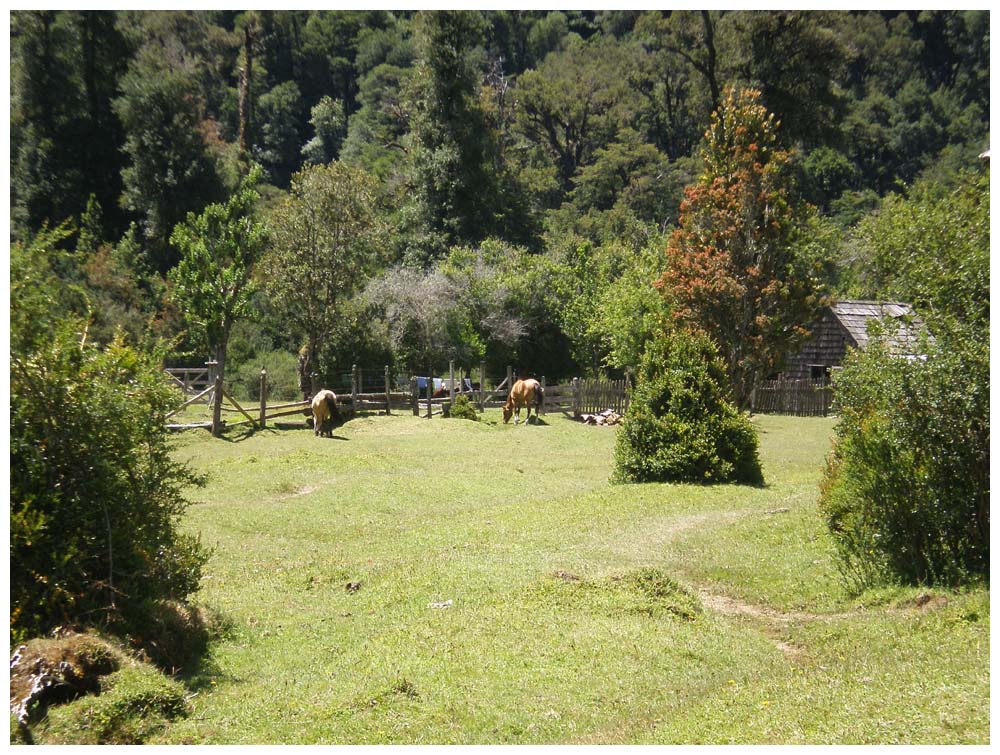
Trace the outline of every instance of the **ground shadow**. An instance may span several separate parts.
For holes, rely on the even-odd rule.
[[[230,443],[239,443],[251,437],[261,430],[247,427],[241,427],[238,429],[234,428],[225,430],[218,437],[220,439]]]

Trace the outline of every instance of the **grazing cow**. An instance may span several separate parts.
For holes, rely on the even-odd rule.
[[[527,414],[526,423],[530,422],[532,405],[534,406],[536,422],[538,418],[538,411],[544,400],[544,390],[539,382],[533,379],[524,379],[516,382],[509,392],[507,400],[503,408],[503,420],[505,424],[509,422],[510,416],[515,415],[515,425],[519,424],[521,406],[527,406]]]
[[[325,433],[327,437],[332,437],[333,422],[340,420],[340,414],[337,405],[337,398],[333,391],[325,389],[319,391],[313,398],[311,404],[314,420],[314,435],[321,436]]]

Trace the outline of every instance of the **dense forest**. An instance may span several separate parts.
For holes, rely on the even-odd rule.
[[[272,248],[255,263],[244,313],[232,323],[227,382],[252,392],[255,372],[266,363],[276,385],[294,395],[296,354],[304,348],[330,384],[353,364],[444,370],[449,359],[501,373],[505,364],[552,377],[619,371],[637,364],[643,341],[664,304],[650,283],[662,274],[668,236],[678,223],[684,191],[702,172],[700,145],[713,113],[732,88],[753,88],[774,120],[776,140],[787,153],[799,231],[790,242],[824,291],[875,298],[894,294],[861,229],[889,197],[949,191],[983,163],[977,156],[989,147],[989,13],[948,11],[485,11],[417,12],[311,11],[22,11],[11,12],[11,241],[28,245],[41,234],[59,251],[54,273],[79,291],[90,322],[89,337],[107,344],[119,328],[136,342],[175,338],[167,361],[200,366],[209,354],[206,329],[184,304],[178,267],[184,247],[174,230],[210,205],[234,196],[255,163],[263,169],[254,191]],[[353,208],[336,228],[324,225],[324,202]]]

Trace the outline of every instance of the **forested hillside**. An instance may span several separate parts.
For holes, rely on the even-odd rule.
[[[119,327],[134,340],[181,335],[171,361],[201,364],[209,353],[205,335],[173,294],[181,248],[170,239],[190,214],[233,195],[254,162],[265,170],[257,208],[273,247],[258,264],[248,314],[233,325],[228,383],[239,382],[241,365],[263,365],[292,384],[296,353],[305,346],[327,377],[354,364],[443,368],[447,363],[509,365],[553,377],[618,370],[637,363],[644,338],[667,304],[649,284],[662,274],[668,235],[678,222],[684,191],[701,173],[699,146],[713,114],[731,88],[754,88],[775,120],[778,145],[789,153],[789,189],[797,206],[796,258],[808,262],[818,285],[837,295],[885,296],[873,249],[856,230],[890,194],[904,196],[922,182],[933,194],[959,185],[963,171],[981,171],[978,155],[989,147],[989,12],[531,11],[311,11],[17,11],[11,13],[11,224],[13,241],[28,243],[43,229],[68,225],[56,274],[86,293],[91,338],[107,343]],[[321,198],[354,208],[350,227],[325,228]],[[304,228],[347,243],[304,244]],[[324,282],[308,272],[310,263],[339,271]],[[305,311],[322,290],[321,312]]]

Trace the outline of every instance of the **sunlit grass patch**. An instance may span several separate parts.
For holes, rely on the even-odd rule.
[[[988,734],[988,653],[988,605],[988,591],[973,589],[934,636],[911,623],[917,609],[900,607],[920,594],[898,590],[867,598],[848,595],[840,584],[823,524],[815,509],[816,485],[834,421],[757,416],[767,486],[614,485],[609,482],[615,428],[588,427],[551,414],[539,425],[504,426],[495,410],[475,424],[399,415],[362,417],[342,424],[333,440],[316,438],[309,430],[268,430],[221,442],[202,434],[179,440],[177,452],[210,478],[184,523],[215,549],[199,598],[227,613],[234,628],[210,649],[210,662],[192,681],[199,688],[192,717],[170,723],[156,741],[220,743],[531,743],[983,741]],[[864,673],[833,662],[841,655],[872,666],[882,661],[883,698],[920,706],[920,715],[891,716]],[[950,648],[945,662],[933,660],[938,643]],[[891,650],[902,641],[914,645],[909,655]],[[871,645],[851,651],[851,637]],[[963,717],[950,715],[966,701]],[[932,687],[944,692],[921,698]]]

